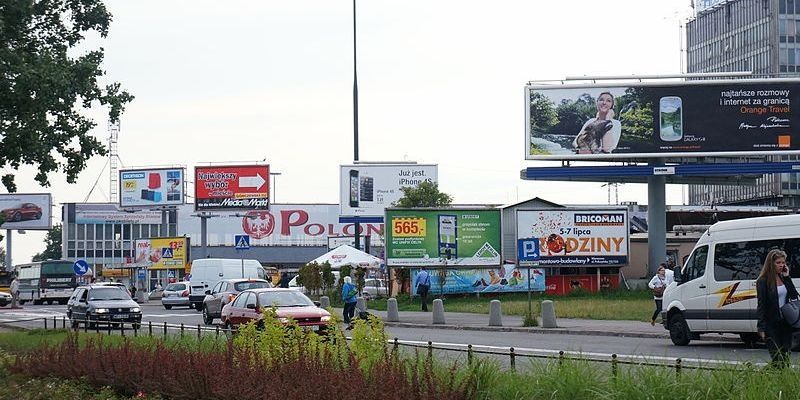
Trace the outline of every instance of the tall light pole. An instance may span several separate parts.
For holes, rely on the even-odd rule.
[[[353,0],[353,58],[354,62],[353,99],[353,108],[354,148],[354,155],[353,159],[356,163],[359,159],[358,136],[358,98],[357,75],[357,46],[356,11],[356,0]],[[355,229],[354,238],[356,249],[361,249],[360,240],[360,225],[357,219],[354,226]]]
[[[270,171],[270,173],[269,173],[272,178],[272,185],[271,183],[272,189],[272,196],[270,200],[270,203],[274,203],[276,200],[276,184],[277,176],[282,175],[282,173],[280,172],[274,172]]]

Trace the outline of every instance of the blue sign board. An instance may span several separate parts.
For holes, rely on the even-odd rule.
[[[139,269],[138,271],[138,275],[137,275],[139,280],[143,280],[146,279],[146,270],[142,269]]]
[[[249,250],[250,248],[250,239],[249,235],[235,235],[235,241],[234,239],[236,251],[237,250]]]
[[[539,260],[540,255],[539,240],[538,238],[528,238],[524,239],[518,239],[517,243],[518,253],[518,259],[520,262],[529,261],[535,261]]]
[[[87,273],[89,269],[89,265],[88,264],[85,260],[79,259],[74,263],[73,268],[74,271],[76,275],[81,276],[82,276]]]

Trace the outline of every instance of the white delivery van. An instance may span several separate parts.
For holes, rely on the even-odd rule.
[[[777,247],[787,253],[791,276],[796,285],[800,285],[800,215],[783,215],[726,221],[713,224],[700,238],[680,271],[675,273],[675,281],[664,291],[662,315],[665,327],[669,332],[672,343],[683,346],[703,333],[738,333],[744,342],[750,344],[758,340],[757,327],[757,312],[756,281],[768,252]]]
[[[267,279],[265,270],[257,260],[249,259],[243,259],[202,258],[193,261],[190,274],[191,292],[189,297],[190,303],[190,307],[198,310],[202,310],[203,301],[207,293],[222,279],[249,278]]]

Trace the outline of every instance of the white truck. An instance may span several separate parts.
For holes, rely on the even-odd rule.
[[[267,279],[266,271],[258,261],[253,259],[234,259],[212,258],[197,259],[193,261],[190,273],[191,275],[190,279],[191,287],[189,298],[191,307],[201,312],[204,298],[219,281],[223,279],[242,278],[248,278]]]

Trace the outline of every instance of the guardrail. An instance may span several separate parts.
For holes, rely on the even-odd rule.
[[[434,350],[466,353],[467,363],[471,365],[476,354],[500,357],[508,357],[511,369],[516,371],[516,362],[518,358],[555,360],[560,363],[567,361],[586,361],[611,364],[612,375],[617,376],[620,365],[632,365],[673,368],[678,375],[683,369],[710,370],[735,367],[745,368],[764,367],[768,363],[743,361],[714,360],[693,358],[675,358],[656,356],[625,355],[591,352],[493,346],[455,343],[441,343],[404,340],[396,338],[387,340],[387,345],[391,346],[393,354],[396,354],[401,346],[426,350],[428,360],[432,361]],[[229,337],[236,332],[236,328],[230,329],[216,325],[212,327],[200,325],[192,326],[183,324],[155,323],[148,321],[132,329],[134,338],[143,335],[168,337],[170,331],[179,332],[181,337],[195,333],[200,340],[204,333],[212,333],[218,338],[221,333]],[[71,326],[71,321],[64,317],[53,316],[52,318],[42,317],[1,321],[0,325],[42,320],[44,329],[66,329],[69,321],[71,330],[78,331],[113,334],[118,331],[121,336],[126,336],[124,323],[109,321],[95,321],[93,330],[82,320],[83,329]]]

